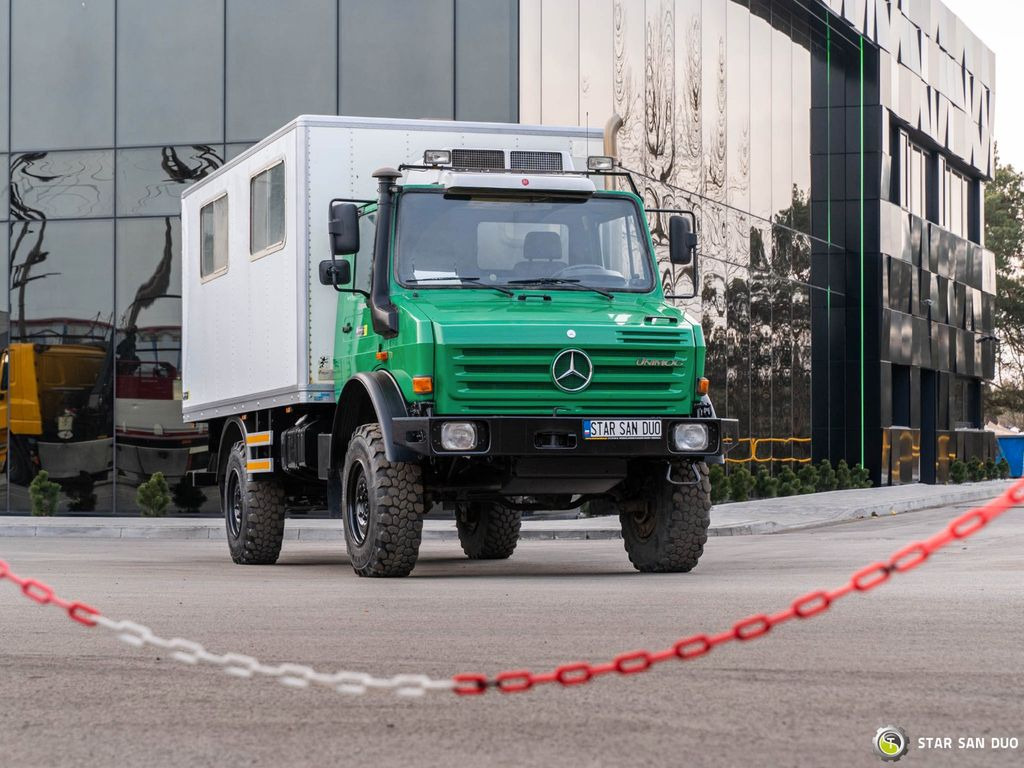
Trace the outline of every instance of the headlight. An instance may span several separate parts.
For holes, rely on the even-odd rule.
[[[470,451],[476,447],[478,438],[476,425],[471,422],[450,421],[442,424],[440,440],[443,448],[450,451]]]
[[[708,430],[706,425],[701,423],[683,423],[675,425],[673,432],[673,441],[677,450],[688,451],[698,451],[706,449],[708,445]]]

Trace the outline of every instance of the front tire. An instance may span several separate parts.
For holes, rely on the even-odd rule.
[[[342,473],[342,512],[347,549],[353,569],[359,576],[380,577],[400,577],[409,575],[417,561],[425,509],[421,467],[415,463],[389,461],[386,457],[385,444],[378,424],[366,424],[356,429],[349,443]]]
[[[279,556],[283,540],[285,523],[285,493],[280,481],[275,479],[263,480],[252,480],[246,470],[246,452],[242,442],[237,442],[232,448],[228,458],[222,490],[222,507],[224,511],[228,543],[234,563],[250,565],[265,565],[275,563]]]
[[[688,572],[696,566],[702,554],[710,523],[711,491],[707,465],[703,462],[694,463],[696,484],[674,485],[663,475],[651,475],[643,485],[636,503],[620,514],[624,545],[630,561],[637,570],[643,572]],[[673,475],[689,480],[694,474],[686,464],[673,467]]]
[[[477,502],[469,502],[458,505],[456,520],[459,540],[465,554],[471,559],[507,559],[512,555],[518,542],[521,525],[521,512],[497,503]]]

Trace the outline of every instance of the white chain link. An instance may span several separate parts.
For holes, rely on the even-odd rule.
[[[428,691],[453,689],[455,683],[450,679],[439,679],[417,674],[403,674],[382,678],[361,672],[343,671],[324,673],[305,665],[286,663],[275,666],[267,666],[250,656],[236,653],[216,654],[207,650],[199,643],[182,638],[164,639],[154,634],[150,628],[128,620],[114,621],[100,615],[92,615],[91,619],[98,625],[117,633],[118,640],[137,648],[148,645],[171,652],[171,657],[182,663],[196,665],[202,662],[222,668],[226,674],[242,678],[252,678],[257,675],[275,678],[283,685],[295,688],[307,688],[311,683],[330,688],[340,693],[352,695],[363,694],[370,690],[386,690],[405,697],[421,697]]]

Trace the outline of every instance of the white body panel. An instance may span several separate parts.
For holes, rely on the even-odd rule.
[[[508,124],[315,116],[300,116],[190,188],[182,195],[183,411],[184,421],[201,421],[247,411],[296,403],[334,401],[332,370],[337,293],[318,281],[318,262],[329,257],[327,223],[330,200],[337,198],[376,199],[376,183],[371,174],[380,167],[421,163],[424,150],[449,148],[560,151],[572,159],[572,166],[585,169],[585,156],[602,152],[601,131]],[[259,257],[249,256],[249,193],[251,177],[283,158],[285,163],[285,243],[280,249]],[[227,192],[228,198],[228,268],[221,275],[200,279],[199,209]]]

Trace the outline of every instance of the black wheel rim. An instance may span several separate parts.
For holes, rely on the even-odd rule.
[[[241,484],[237,471],[234,471],[230,474],[226,497],[227,504],[226,513],[227,522],[231,536],[236,539],[240,536],[242,524],[242,516],[243,508]]]
[[[361,462],[356,461],[350,471],[346,496],[345,522],[355,543],[359,545],[364,544],[368,533],[370,514],[370,505],[368,487],[365,470]]]

